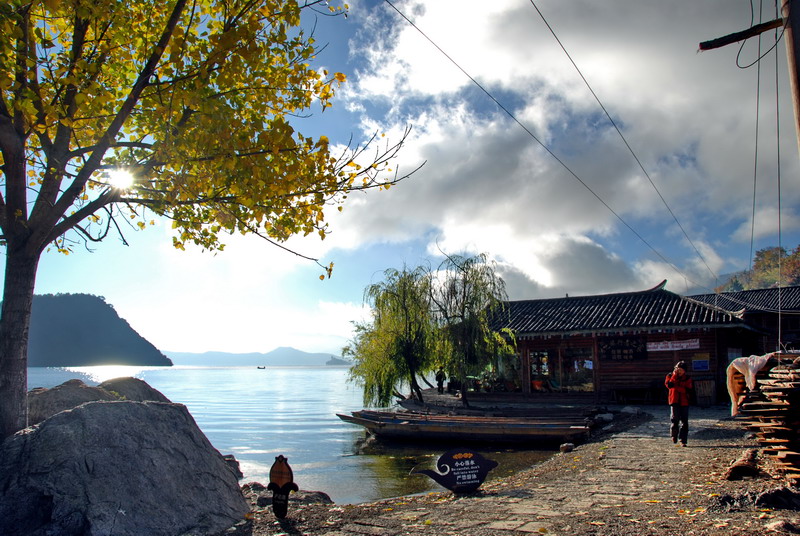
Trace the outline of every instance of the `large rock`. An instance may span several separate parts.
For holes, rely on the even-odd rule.
[[[58,386],[49,389],[43,388],[36,388],[28,391],[29,425],[36,424],[53,415],[62,411],[76,407],[87,402],[121,400],[171,402],[168,398],[142,380],[131,377],[123,377],[105,381],[96,387],[89,386],[78,379],[71,379]]]
[[[141,401],[171,402],[168,398],[159,391],[153,388],[144,381],[133,377],[122,377],[108,380],[99,384],[98,387],[107,391],[115,395],[122,400]]]
[[[198,427],[184,405],[170,403],[117,401],[113,402],[91,402],[53,416],[36,426],[25,429],[6,439],[0,446],[0,534],[35,536],[109,535],[122,536],[169,536],[212,533],[224,530],[242,519],[248,511],[248,506],[232,472]]]
[[[43,388],[35,388],[28,392],[29,425],[36,424],[59,412],[76,407],[84,403],[94,401],[107,401],[118,400],[117,396],[102,388],[89,386],[78,379],[71,379],[58,386],[49,389]]]

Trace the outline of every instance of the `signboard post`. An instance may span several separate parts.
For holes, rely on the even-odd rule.
[[[444,487],[457,494],[471,493],[477,490],[485,479],[489,471],[498,466],[498,462],[486,458],[476,452],[466,449],[453,449],[442,454],[437,461],[438,473],[432,470],[420,469],[412,470],[412,474],[425,474]]]

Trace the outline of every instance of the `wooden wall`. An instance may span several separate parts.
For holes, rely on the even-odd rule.
[[[665,377],[678,361],[683,360],[690,364],[689,373],[696,382],[701,382],[702,396],[707,396],[710,388],[714,403],[724,400],[727,396],[725,373],[728,363],[728,348],[755,349],[754,333],[739,329],[707,329],[697,330],[673,331],[669,333],[632,333],[598,336],[591,335],[562,337],[558,336],[521,338],[517,341],[522,363],[522,374],[523,392],[530,393],[529,363],[527,358],[531,352],[565,348],[590,347],[593,353],[595,399],[599,402],[666,403]],[[661,348],[681,345],[696,346],[689,341],[697,341],[696,348],[659,350],[647,349],[649,343],[663,343]]]

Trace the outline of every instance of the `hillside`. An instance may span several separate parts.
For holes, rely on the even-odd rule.
[[[332,364],[338,365],[343,364],[348,366],[350,362],[339,362],[341,356],[335,356],[329,353],[309,353],[289,347],[280,347],[266,353],[230,353],[214,351],[202,353],[175,352],[169,351],[165,352],[175,365],[212,366],[322,366],[333,360]]]
[[[101,297],[85,294],[34,295],[29,336],[28,367],[48,367],[110,365],[171,366],[172,362],[152,344],[141,336]]]

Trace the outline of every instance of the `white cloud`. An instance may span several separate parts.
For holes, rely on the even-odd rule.
[[[751,187],[754,115],[742,111],[754,105],[755,71],[736,68],[737,47],[697,54],[698,42],[746,27],[750,17],[745,5],[734,9],[720,1],[681,8],[655,0],[617,6],[587,1],[541,3],[540,8],[628,141],[646,171],[646,176],[532,6],[509,2],[440,1],[433,3],[401,2],[397,4],[423,31],[514,113],[567,167],[558,162],[478,90],[408,24],[378,8],[373,13],[358,50],[368,58],[348,95],[365,110],[364,124],[395,131],[406,122],[415,125],[415,134],[401,157],[406,166],[426,159],[427,165],[405,184],[350,208],[336,224],[348,238],[349,248],[374,241],[403,241],[426,234],[433,245],[487,252],[541,287],[560,288],[612,289],[655,284],[663,277],[708,281],[707,263],[714,273],[729,268],[722,250],[750,242],[744,231]],[[627,259],[606,247],[640,241],[625,226],[629,225],[647,241],[637,248],[655,261]],[[774,236],[775,228],[759,215],[758,236]],[[764,195],[760,212],[775,212],[775,202]],[[797,192],[785,192],[785,207],[800,201]],[[787,228],[796,229],[796,218],[785,211]],[[675,216],[694,243],[692,247],[674,220]],[[380,102],[381,117],[365,103]],[[665,265],[659,254],[671,260],[682,272]],[[797,171],[796,158],[790,159],[788,169]],[[732,235],[727,230],[733,224],[741,229]],[[774,154],[774,146],[761,149]],[[660,254],[647,250],[653,244]]]

